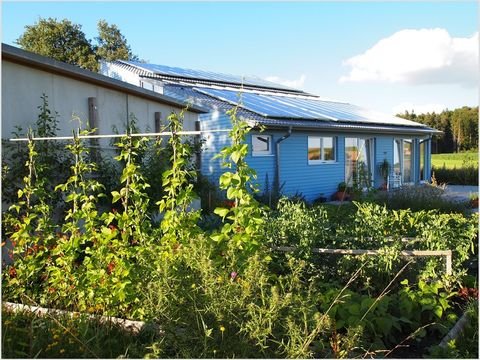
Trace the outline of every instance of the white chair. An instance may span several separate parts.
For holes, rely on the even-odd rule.
[[[387,190],[397,189],[401,187],[402,185],[402,176],[399,174],[392,174],[387,177]]]

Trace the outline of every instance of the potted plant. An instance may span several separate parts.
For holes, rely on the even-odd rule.
[[[342,201],[347,200],[349,199],[349,195],[347,191],[347,184],[344,182],[340,182],[338,185],[336,194],[335,192],[333,198],[338,201]]]
[[[384,181],[381,188],[383,190],[387,190],[387,186],[388,176],[390,172],[391,168],[391,166],[387,159],[385,158],[382,163],[379,164],[379,171]]]

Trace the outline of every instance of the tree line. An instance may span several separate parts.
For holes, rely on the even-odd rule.
[[[83,31],[81,25],[73,23],[66,19],[59,21],[53,18],[41,18],[33,25],[25,26],[25,31],[15,42],[23,49],[29,51],[96,72],[99,70],[99,60],[102,59],[109,61],[120,60],[128,60],[139,61],[138,56],[133,54],[129,45],[125,37],[117,26],[108,24],[105,20],[99,20],[97,24],[98,35],[93,41],[88,39]]]
[[[415,114],[415,111],[410,112],[406,111],[402,114],[397,114],[397,116],[424,124],[443,132],[443,134],[436,136],[433,141],[432,148],[432,153],[449,153],[472,150],[478,150],[478,139],[479,135],[478,131],[479,121],[479,108],[466,106],[453,110],[445,110],[438,114],[434,112],[423,114]]]

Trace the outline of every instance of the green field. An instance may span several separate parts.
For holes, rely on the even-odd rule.
[[[478,167],[478,163],[479,157],[477,152],[465,152],[463,153],[436,154],[432,154],[432,166],[436,168],[441,168],[444,166],[448,169],[458,168],[457,169],[464,167],[465,165],[474,166]]]

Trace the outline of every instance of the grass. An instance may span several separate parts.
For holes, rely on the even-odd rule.
[[[478,152],[463,152],[461,153],[439,154],[432,154],[432,174],[434,174],[436,179],[439,183],[462,185],[478,185],[479,161]]]
[[[39,316],[27,311],[14,313],[4,308],[2,312],[2,344],[1,358],[8,358],[140,358],[147,355],[149,346],[157,335],[152,331],[143,331],[135,335],[112,323],[102,323],[82,316],[75,318],[57,315]]]
[[[454,169],[454,168],[458,169],[463,167],[467,164],[471,165],[478,166],[479,157],[478,156],[478,152],[464,152],[460,153],[438,154],[432,154],[432,166],[436,168],[440,168],[444,167],[447,169]]]

